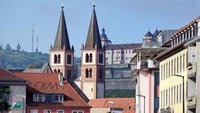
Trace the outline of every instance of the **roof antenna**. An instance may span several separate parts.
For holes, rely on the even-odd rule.
[[[62,3],[61,6],[62,9],[64,9],[64,3]]]
[[[34,52],[34,25],[33,23],[32,35],[32,52]]]
[[[95,1],[93,1],[93,7],[95,7]]]
[[[39,49],[38,48],[38,42],[39,44],[38,35],[37,38],[37,46],[36,51],[37,53]]]

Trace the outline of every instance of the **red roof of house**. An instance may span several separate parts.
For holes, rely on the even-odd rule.
[[[22,72],[20,73],[15,73],[17,76],[23,79],[28,81],[27,94],[27,102],[29,106],[42,107],[90,107],[84,100],[67,81],[64,81],[64,85],[60,87],[60,83],[58,79],[58,74],[48,73],[26,73]],[[63,94],[65,95],[65,99],[64,102],[50,102],[52,103],[46,102],[33,102],[31,96],[34,93],[38,93],[55,94]]]
[[[22,79],[18,77],[12,73],[4,69],[0,68],[0,81],[7,81],[14,82],[12,81],[19,82],[27,82]]]
[[[135,99],[133,98],[102,98],[100,99],[94,99],[90,100],[88,104],[90,105],[94,108],[123,108],[123,113],[135,113],[134,106],[135,108]]]

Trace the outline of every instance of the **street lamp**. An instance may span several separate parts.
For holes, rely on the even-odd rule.
[[[111,107],[111,113],[114,113],[114,102],[113,101],[109,101],[108,103],[113,105],[113,107]]]
[[[182,84],[183,84],[182,88],[183,94],[182,93],[183,98],[182,96],[183,102],[182,106],[183,108],[182,109],[183,113],[185,113],[185,108],[184,95],[185,91],[184,93],[184,76],[178,75],[172,75],[175,76],[183,78],[182,79]]]
[[[145,97],[144,95],[138,95],[136,96],[143,97],[144,99],[144,113],[145,113]]]

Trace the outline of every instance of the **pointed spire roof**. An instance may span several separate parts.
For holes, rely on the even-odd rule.
[[[145,37],[150,36],[148,37],[153,37],[152,33],[149,31],[143,36]]]
[[[86,42],[85,47],[87,49],[94,49],[92,48],[102,49],[101,41],[100,38],[98,25],[95,9],[95,5],[93,5],[93,10],[91,18],[90,23],[89,29]]]
[[[56,49],[61,49],[70,50],[70,44],[67,30],[65,18],[64,13],[64,9],[63,11],[64,7],[62,5],[62,9],[61,13],[58,27],[55,41],[54,46],[53,48]]]

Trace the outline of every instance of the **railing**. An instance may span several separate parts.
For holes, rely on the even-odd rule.
[[[143,69],[154,68],[158,68],[158,62],[157,62],[153,60],[142,60],[138,62],[137,65],[137,69]]]
[[[197,68],[196,64],[197,63],[193,64],[192,65],[187,67],[188,71],[188,76],[189,78],[195,76],[196,76],[196,72],[197,72],[196,68]]]

